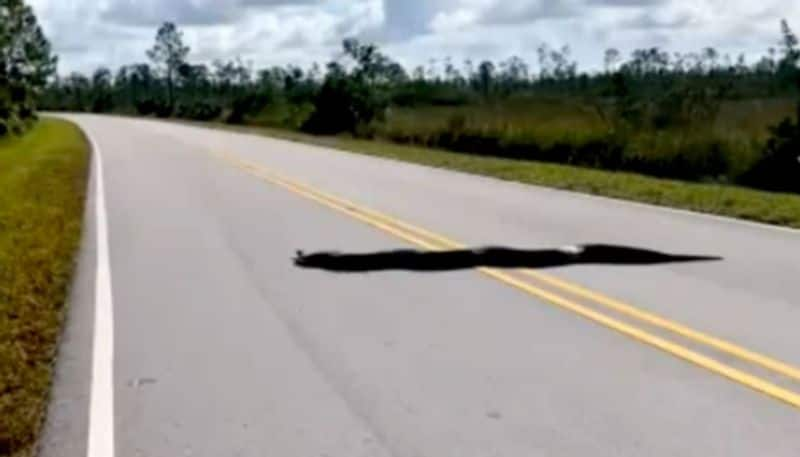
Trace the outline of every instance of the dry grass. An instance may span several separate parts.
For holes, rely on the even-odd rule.
[[[794,114],[796,103],[792,98],[727,101],[722,104],[716,119],[686,127],[673,126],[662,130],[642,127],[621,131],[610,137],[610,127],[594,105],[581,97],[530,97],[512,98],[456,107],[422,107],[393,109],[385,122],[377,127],[378,136],[394,142],[441,148],[481,155],[516,158],[574,164],[575,151],[596,168],[625,170],[659,177],[686,180],[735,182],[758,161],[770,132],[769,127]],[[621,160],[602,160],[604,151],[616,144],[623,149]]]
[[[87,175],[88,145],[78,128],[64,121],[44,119],[23,137],[0,141],[0,268],[0,456],[32,456],[47,404],[54,358],[63,320],[65,298],[73,267],[73,257],[79,242]]]
[[[505,129],[529,132],[531,136],[549,136],[560,137],[572,135],[576,132],[589,136],[607,134],[607,127],[596,111],[581,98],[555,97],[520,97],[481,104],[447,107],[393,108],[386,124],[386,130],[436,131],[447,127],[449,120],[457,116],[463,116],[467,122],[466,127],[495,131]],[[711,130],[717,136],[764,140],[768,135],[768,127],[778,123],[787,116],[793,116],[796,110],[796,100],[788,98],[727,101],[723,103],[716,121]]]

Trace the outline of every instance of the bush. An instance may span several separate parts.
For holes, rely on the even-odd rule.
[[[776,191],[800,193],[800,104],[798,104],[796,119],[786,118],[778,125],[771,129],[772,136],[769,140],[761,158],[748,172],[744,174],[741,180],[743,184],[767,190]]]
[[[155,103],[151,100],[145,100],[136,102],[136,110],[139,115],[145,116],[149,116],[155,112]]]
[[[310,103],[299,105],[289,103],[285,100],[276,97],[274,100],[265,106],[256,113],[248,116],[246,120],[247,125],[252,125],[281,128],[292,130],[300,130],[301,126],[306,122],[314,108]]]
[[[247,94],[236,98],[233,102],[231,111],[225,121],[230,124],[244,124],[248,116],[255,115],[267,105],[270,97],[265,94]]]
[[[302,130],[314,134],[332,135],[345,132],[349,132],[355,135],[373,121],[381,117],[389,104],[379,94],[377,90],[360,78],[343,74],[329,74],[313,102],[314,110],[310,117],[302,126]]]
[[[731,174],[732,168],[733,144],[714,137],[707,137],[703,135],[693,135],[686,138],[678,131],[665,131],[667,132],[650,133],[634,138],[627,143],[628,152],[621,169],[659,177],[687,180],[714,180]]]
[[[155,103],[154,113],[157,117],[162,118],[168,118],[173,116],[175,109],[175,107],[167,102],[162,102],[160,101]]]
[[[92,103],[91,111],[94,113],[106,113],[114,111],[114,104],[112,96],[110,93],[99,94],[99,95],[95,97]]]
[[[182,104],[177,107],[177,117],[187,119],[201,121],[209,121],[214,120],[220,117],[222,113],[222,108],[219,106],[204,102],[198,102],[191,104]]]
[[[153,99],[147,99],[136,103],[136,109],[138,113],[143,116],[155,115],[160,118],[167,118],[172,116],[175,112],[175,107],[164,101]]]

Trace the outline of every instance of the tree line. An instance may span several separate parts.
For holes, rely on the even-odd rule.
[[[796,93],[800,52],[797,37],[784,20],[780,45],[754,64],[747,64],[743,55],[734,59],[711,48],[691,53],[669,53],[658,48],[636,50],[626,59],[615,49],[606,50],[604,58],[605,70],[592,73],[580,72],[567,47],[556,49],[543,44],[538,49],[538,72],[518,56],[499,62],[465,62],[459,67],[449,59],[416,68],[410,72],[372,45],[349,39],[343,42],[341,57],[322,68],[318,65],[305,69],[292,65],[255,70],[239,59],[202,64],[190,62],[190,49],[184,42],[182,33],[174,23],[165,23],[158,29],[153,47],[146,54],[150,61],[121,67],[115,72],[107,68],[99,68],[90,75],[76,73],[55,79],[47,86],[42,103],[49,109],[96,112],[117,112],[164,117],[181,117],[201,120],[222,119],[235,123],[243,122],[269,105],[279,104],[296,106],[307,116],[299,122],[309,130],[330,133],[353,131],[379,118],[391,106],[436,105],[463,105],[491,98],[511,97],[517,94],[588,96],[607,101],[617,99],[630,105],[628,111],[636,111],[635,102],[685,95],[719,100],[752,97],[773,97]],[[340,112],[328,113],[330,102],[339,102]]]
[[[51,50],[51,46],[38,23],[34,11],[21,0],[0,0],[0,137],[13,133],[20,134],[35,120],[37,103],[42,95],[49,78],[54,74],[57,60]]]
[[[36,105],[48,110],[125,114],[284,127],[319,134],[348,133],[369,138],[379,135],[392,140],[425,144],[462,151],[632,171],[681,179],[719,179],[775,190],[800,191],[800,183],[795,174],[798,124],[794,116],[773,127],[757,164],[732,172],[730,146],[697,132],[699,126],[712,126],[724,103],[737,100],[797,97],[800,80],[800,44],[786,20],[781,22],[780,39],[757,61],[749,64],[743,56],[730,57],[710,48],[688,53],[671,53],[658,48],[638,49],[626,56],[616,49],[605,50],[603,70],[582,72],[568,47],[538,46],[536,66],[516,56],[497,62],[490,61],[454,63],[449,57],[408,70],[374,45],[346,38],[338,57],[325,65],[305,68],[293,65],[255,69],[242,59],[218,60],[209,64],[194,62],[180,28],[168,22],[159,27],[145,61],[113,69],[99,68],[90,74],[54,75],[56,60],[31,10],[20,0],[0,0],[5,18],[0,24],[0,133],[21,131],[35,119]],[[578,101],[582,110],[589,109],[603,122],[606,133],[581,141],[520,139],[512,127],[499,133],[471,126],[458,114],[449,120],[444,131],[395,132],[380,128],[395,110],[431,107],[480,107],[534,97]],[[641,141],[672,136],[671,157],[648,157],[635,150]],[[691,157],[694,146],[703,151]]]
[[[745,170],[735,164],[730,146],[698,130],[711,129],[725,101],[797,97],[800,80],[800,42],[785,19],[780,25],[780,40],[758,61],[748,64],[743,56],[731,57],[711,48],[689,53],[669,53],[658,48],[637,49],[626,57],[613,48],[605,51],[603,71],[581,72],[568,47],[555,48],[542,44],[537,50],[537,71],[521,58],[456,64],[448,58],[409,71],[374,45],[346,38],[338,58],[322,66],[305,69],[294,65],[257,69],[239,59],[204,64],[191,62],[191,51],[177,25],[165,22],[157,31],[153,47],[146,52],[149,61],[121,67],[115,72],[102,67],[89,76],[78,73],[53,79],[44,92],[41,104],[49,109],[103,113],[111,112],[240,124],[253,123],[303,130],[315,134],[347,133],[371,138],[391,110],[423,106],[479,106],[522,97],[546,97],[578,100],[606,124],[607,134],[583,142],[543,144],[539,141],[520,141],[506,132],[466,129],[464,119],[453,118],[445,130],[438,132],[384,133],[389,140],[424,144],[468,152],[632,171],[658,176],[690,180],[721,179],[772,190],[800,192],[797,166],[798,130],[797,120],[789,118],[771,130],[771,139],[763,145],[760,159]],[[671,135],[669,142],[679,144],[677,153],[670,145],[671,157],[648,156],[633,150],[635,141],[649,135],[648,141]]]

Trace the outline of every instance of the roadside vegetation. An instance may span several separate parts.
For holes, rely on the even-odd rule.
[[[65,300],[80,232],[87,174],[88,146],[78,127],[63,121],[37,118],[37,105],[49,77],[55,72],[56,60],[31,8],[21,0],[0,0],[0,456],[34,456],[38,436],[47,406],[53,365],[64,313]]]
[[[32,455],[41,424],[46,410],[56,349],[64,316],[65,298],[73,267],[73,259],[79,242],[87,176],[88,146],[83,135],[76,126],[61,120],[46,119],[38,122],[24,136],[0,140],[0,264],[0,455],[24,456]]]

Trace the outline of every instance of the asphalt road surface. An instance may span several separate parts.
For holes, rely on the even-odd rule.
[[[152,121],[72,115],[97,144],[83,249],[42,452],[44,456],[296,456],[300,457],[689,456],[799,456],[800,450],[800,236],[798,232],[520,185],[255,136]],[[531,260],[531,269],[459,269],[458,258],[439,271],[411,271],[393,268],[433,257],[395,250],[456,250],[487,245],[579,259],[581,249],[560,246],[613,245],[594,262],[553,266]],[[624,265],[627,247],[678,255],[718,257],[722,260]],[[292,261],[296,251],[375,255],[343,257],[359,272],[334,272],[328,267],[342,258],[329,256],[315,268],[301,268]],[[479,263],[495,250],[468,256]]]

